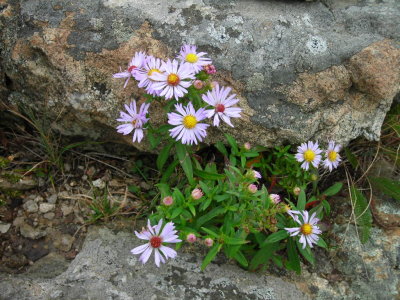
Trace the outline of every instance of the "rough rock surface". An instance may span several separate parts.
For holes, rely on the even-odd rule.
[[[0,95],[11,103],[23,102],[38,107],[45,107],[49,118],[58,120],[51,125],[65,134],[86,136],[92,139],[131,141],[115,133],[116,116],[123,103],[129,102],[132,94],[138,99],[140,94],[132,82],[124,91],[122,81],[110,78],[121,66],[125,66],[135,51],[142,50],[162,58],[174,56],[183,43],[193,43],[212,57],[219,72],[218,79],[224,84],[232,86],[242,99],[243,119],[235,122],[235,129],[223,128],[238,138],[267,146],[288,141],[293,143],[311,139],[325,140],[329,138],[345,142],[362,135],[370,139],[378,139],[382,121],[400,87],[400,2],[395,0],[325,0],[320,2],[284,1],[208,1],[116,0],[78,1],[0,0],[0,52]],[[213,130],[208,141],[218,139],[218,130]],[[153,105],[151,113],[156,113],[160,109]]]
[[[2,299],[96,299],[100,300],[107,299],[213,299],[308,299],[294,284],[272,276],[266,276],[247,272],[233,265],[225,264],[220,265],[212,263],[204,273],[199,270],[200,263],[198,254],[181,253],[177,259],[170,261],[161,268],[157,268],[152,262],[143,266],[129,250],[143,243],[131,233],[123,232],[114,233],[107,228],[93,228],[89,232],[82,250],[68,267],[60,257],[53,255],[45,258],[27,274],[9,277],[4,274],[0,274],[0,289]]]

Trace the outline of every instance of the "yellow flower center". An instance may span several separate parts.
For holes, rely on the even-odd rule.
[[[134,125],[135,126],[137,122],[137,119],[135,119],[131,121],[132,125]]]
[[[149,76],[150,76],[155,72],[160,73],[162,72],[158,69],[150,69],[147,74]]]
[[[198,61],[198,57],[197,55],[193,53],[189,53],[188,55],[187,53],[185,60],[190,63],[196,63]]]
[[[334,162],[336,160],[337,156],[337,152],[333,151],[330,151],[328,154],[328,159],[332,162]]]
[[[310,235],[312,232],[312,227],[313,229],[312,225],[311,225],[307,223],[306,223],[302,225],[300,229],[301,233],[303,233],[305,235]]]
[[[197,119],[192,115],[188,115],[183,118],[183,124],[185,128],[190,129],[194,128],[195,127],[197,123]]]
[[[308,150],[305,151],[303,155],[305,160],[308,162],[312,162],[314,159],[316,155],[313,151],[308,149]]]
[[[173,86],[177,86],[179,84],[180,80],[179,76],[176,74],[172,73],[168,75],[167,80],[168,84]]]

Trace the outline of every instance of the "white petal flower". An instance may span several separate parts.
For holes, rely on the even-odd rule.
[[[135,231],[136,236],[140,239],[147,240],[148,243],[137,247],[131,250],[131,253],[136,255],[141,254],[139,260],[144,264],[147,262],[151,255],[154,249],[155,264],[159,267],[160,263],[164,263],[169,258],[175,258],[177,254],[176,251],[164,245],[166,243],[177,243],[181,241],[176,234],[175,225],[171,222],[167,223],[162,230],[162,220],[160,220],[158,224],[152,227],[148,219],[147,229],[142,230],[140,233]]]
[[[308,211],[297,211],[289,210],[288,213],[293,219],[295,221],[301,225],[300,227],[288,228],[284,228],[291,236],[295,236],[300,235],[299,242],[303,245],[303,249],[308,245],[313,248],[313,244],[316,244],[319,239],[318,235],[322,233],[322,232],[316,224],[320,221],[316,216],[315,211],[310,217]],[[302,220],[298,217],[301,216]]]
[[[314,143],[310,141],[308,143],[304,143],[299,146],[297,150],[297,154],[295,156],[296,160],[303,164],[301,164],[301,168],[308,170],[310,166],[310,162],[315,168],[318,168],[318,166],[321,160],[321,155],[322,150],[320,150],[318,146],[318,142]]]
[[[325,154],[326,158],[323,162],[324,167],[329,169],[331,171],[335,168],[337,168],[341,160],[341,156],[339,154],[340,151],[342,146],[339,144],[335,145],[335,141],[330,141],[328,147]]]

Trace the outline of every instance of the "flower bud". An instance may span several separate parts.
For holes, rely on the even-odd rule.
[[[202,89],[204,86],[204,82],[200,80],[196,80],[193,82],[193,86],[198,90]]]
[[[244,147],[246,150],[250,150],[251,148],[251,144],[248,142],[247,141],[244,145]]]
[[[197,188],[195,189],[191,192],[191,197],[192,195],[193,199],[197,200],[201,198],[203,196],[203,192],[201,191],[202,190]]]
[[[300,187],[295,187],[293,190],[294,195],[298,196],[299,195],[301,191]]]
[[[203,68],[206,72],[208,74],[214,74],[216,73],[216,69],[214,65],[210,64],[208,65],[203,66]]]
[[[251,184],[248,186],[248,190],[252,193],[258,192],[257,191],[258,189],[256,185],[255,184]]]
[[[196,238],[195,234],[191,233],[189,235],[188,233],[186,240],[188,241],[186,242],[192,243],[196,242],[197,238]]]
[[[270,199],[274,204],[278,204],[281,200],[279,195],[277,194],[270,194],[269,197]]]
[[[170,196],[166,196],[162,201],[165,206],[171,206],[173,203],[174,202],[172,197]]]
[[[204,240],[204,244],[208,247],[212,247],[214,242],[213,241],[211,238],[207,238]]]

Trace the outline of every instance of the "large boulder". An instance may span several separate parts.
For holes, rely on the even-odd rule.
[[[140,99],[141,93],[132,81],[125,90],[122,81],[111,77],[121,66],[125,67],[135,51],[142,50],[162,58],[174,57],[183,43],[195,44],[212,57],[218,71],[217,79],[223,84],[232,86],[241,99],[240,105],[244,111],[242,120],[235,120],[235,128],[222,128],[241,140],[269,146],[287,142],[295,143],[311,139],[324,141],[331,139],[344,143],[359,136],[377,140],[384,117],[400,88],[400,1],[325,0],[321,2],[285,1],[240,1],[116,0],[80,1],[0,0],[0,24],[2,28],[0,35],[0,96],[10,104],[22,103],[44,110],[49,118],[55,120],[51,126],[65,134],[86,136],[92,139],[110,140],[131,143],[131,139],[117,134],[115,129],[118,112],[133,97]],[[165,122],[156,104],[150,110],[153,121]],[[208,142],[221,138],[221,131],[212,129]]]

